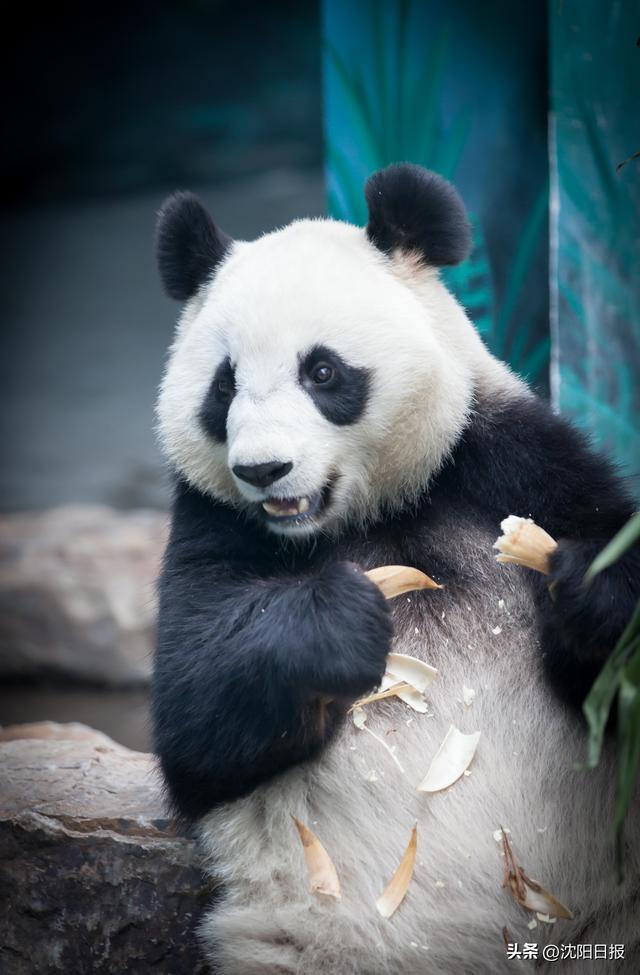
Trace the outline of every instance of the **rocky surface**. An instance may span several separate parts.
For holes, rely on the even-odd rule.
[[[206,971],[198,950],[196,929],[200,914],[214,893],[200,870],[193,841],[166,815],[154,758],[148,754],[134,752],[81,725],[66,726],[45,722],[2,729],[0,740],[0,969],[4,975],[106,975],[111,973],[202,975]]]
[[[17,677],[47,674],[118,685],[146,682],[150,674],[156,606],[154,586],[166,537],[167,521],[163,514],[147,510],[123,512],[97,505],[73,505],[38,513],[0,515],[0,675]]]

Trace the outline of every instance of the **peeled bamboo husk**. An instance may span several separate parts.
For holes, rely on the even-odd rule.
[[[368,570],[365,574],[370,580],[376,584],[386,598],[390,599],[407,592],[425,589],[441,589],[442,587],[424,573],[417,569],[411,567],[394,565],[387,565]]]
[[[493,546],[499,553],[495,560],[501,563],[521,565],[547,575],[550,573],[550,557],[557,547],[557,543],[546,531],[535,524],[532,519],[510,515],[501,522],[502,535],[496,541]]]

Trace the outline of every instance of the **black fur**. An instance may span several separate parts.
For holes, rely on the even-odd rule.
[[[226,425],[229,407],[235,391],[235,374],[229,358],[227,357],[218,365],[199,415],[199,420],[206,433],[214,440],[220,443],[226,442],[227,434]],[[231,390],[228,394],[224,390]]]
[[[154,682],[155,743],[172,796],[181,814],[199,817],[215,803],[242,794],[279,771],[315,753],[331,735],[344,714],[347,701],[379,683],[393,634],[388,606],[378,589],[352,563],[334,562],[299,573],[288,566],[274,541],[248,526],[234,513],[182,486],[174,507],[174,524],[162,579],[158,646]]]
[[[194,194],[187,192],[178,192],[169,197],[163,204],[159,213],[156,231],[156,249],[158,265],[164,288],[168,295],[177,300],[184,301],[194,296],[199,288],[209,277],[224,257],[231,244],[231,240],[217,228],[202,203]]]
[[[370,387],[370,370],[353,366],[344,361],[340,355],[324,346],[317,346],[304,356],[300,364],[299,381],[326,419],[339,426],[353,424],[361,418],[366,408]],[[321,363],[325,363],[331,366],[334,372],[332,380],[326,384],[318,385],[313,382],[311,375],[314,368]]]
[[[288,766],[315,755],[335,733],[353,696],[373,686],[381,675],[391,636],[389,609],[377,590],[349,562],[410,564],[423,569],[447,586],[421,603],[429,625],[442,627],[441,608],[455,611],[474,587],[473,560],[454,562],[441,538],[459,539],[458,525],[470,521],[497,537],[501,520],[509,513],[529,515],[561,542],[552,569],[553,599],[540,575],[520,568],[530,582],[537,604],[545,668],[552,688],[578,706],[630,616],[640,592],[640,553],[637,546],[586,588],[583,573],[595,554],[628,518],[634,507],[605,462],[593,455],[575,430],[533,397],[500,408],[478,405],[465,433],[418,507],[360,531],[346,532],[337,542],[318,536],[292,548],[233,511],[180,484],[174,506],[172,531],[161,581],[159,635],[153,694],[155,742],[174,803],[186,816],[199,816],[218,802],[241,795]]]
[[[377,248],[389,255],[396,249],[415,252],[420,255],[425,264],[435,266],[454,265],[462,261],[469,253],[471,242],[470,226],[464,205],[456,189],[438,174],[413,164],[403,163],[391,165],[369,177],[365,186],[365,194],[369,212],[367,231],[368,238]]]
[[[550,593],[541,594],[538,599],[545,668],[552,685],[572,704],[581,705],[604,662],[631,616],[631,610],[640,597],[640,551],[637,547],[622,558],[618,564],[604,571],[590,584],[585,584],[585,574],[606,540],[578,542],[563,538],[551,559],[552,568]]]

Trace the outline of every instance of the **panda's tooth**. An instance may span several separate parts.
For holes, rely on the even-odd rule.
[[[263,509],[269,514],[273,516],[279,516],[281,512],[281,508],[276,505],[271,503],[265,500],[262,504]]]
[[[303,497],[291,501],[287,503],[283,500],[274,501],[272,500],[266,500],[261,503],[264,511],[271,516],[282,518],[304,514],[310,509],[310,502],[308,497]]]

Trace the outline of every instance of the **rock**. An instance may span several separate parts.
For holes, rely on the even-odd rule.
[[[0,743],[17,740],[32,739],[62,740],[71,741],[89,741],[94,745],[98,745],[116,748],[122,747],[105,734],[80,722],[70,722],[62,724],[52,721],[42,721],[22,724],[14,724],[0,727]]]
[[[23,725],[24,739],[17,738],[19,725],[0,746],[0,775],[4,784],[0,795],[0,969],[4,975],[112,975],[116,973],[183,975],[204,975],[206,968],[199,955],[196,930],[201,911],[214,893],[199,868],[194,843],[165,812],[154,756],[126,749],[83,726],[66,727],[45,722],[37,726]]]
[[[122,512],[95,505],[60,507],[39,513],[0,515],[0,675],[9,676],[56,674],[76,679],[123,685],[146,682],[150,675],[156,607],[154,587],[166,538],[167,518],[161,513],[145,510]]]

